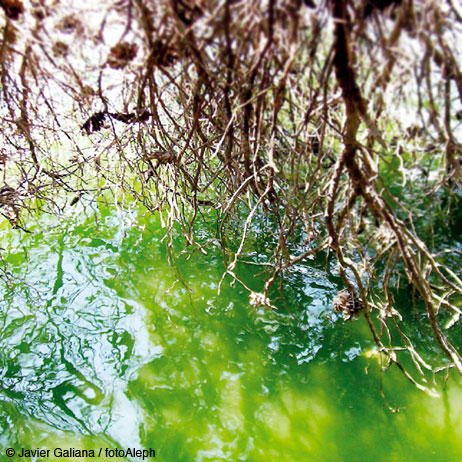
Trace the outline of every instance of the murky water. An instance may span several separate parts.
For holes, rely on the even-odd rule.
[[[363,319],[345,324],[331,311],[331,301],[337,289],[337,280],[327,275],[322,265],[303,268],[289,280],[288,300],[277,310],[251,307],[247,293],[238,285],[224,284],[220,295],[216,295],[223,269],[219,251],[179,258],[175,268],[169,266],[159,223],[154,219],[102,210],[98,222],[92,217],[76,216],[59,222],[44,219],[30,227],[31,233],[11,232],[3,223],[1,243],[13,280],[2,286],[0,301],[0,461],[139,460],[134,457],[116,457],[114,450],[153,449],[157,453],[148,459],[168,462],[257,461],[303,462],[308,461],[359,461],[454,462],[462,460],[462,387],[459,379],[451,381],[438,399],[419,392],[394,371],[381,375],[375,356],[365,353],[373,348]],[[241,275],[251,285],[254,278],[249,269],[241,269]],[[49,453],[36,455],[20,451],[44,449]],[[17,454],[11,458],[6,455],[6,448],[13,448]],[[400,411],[391,412],[387,405]]]

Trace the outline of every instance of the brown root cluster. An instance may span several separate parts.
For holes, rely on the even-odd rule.
[[[287,274],[318,254],[333,257],[346,287],[335,299],[334,308],[349,318],[363,312],[387,367],[395,363],[417,386],[424,387],[429,374],[456,369],[462,374],[461,350],[451,338],[461,311],[462,280],[454,261],[460,254],[450,245],[435,246],[433,224],[439,218],[448,224],[461,192],[461,142],[462,78],[460,48],[462,10],[453,1],[401,0],[310,0],[136,0],[102,1],[96,10],[87,2],[58,0],[22,2],[3,0],[0,22],[0,115],[2,119],[0,212],[15,227],[27,229],[25,217],[34,212],[61,213],[69,204],[87,207],[108,193],[138,201],[153,212],[162,212],[168,230],[180,229],[189,247],[207,252],[195,236],[195,222],[214,209],[226,268],[225,276],[239,282],[238,263],[262,264],[265,280],[257,301],[268,305],[275,288]],[[414,336],[401,320],[406,314],[395,305],[396,290],[405,288],[411,294],[409,312],[416,311],[445,356],[445,360],[424,358],[416,349]],[[248,244],[256,228],[264,230],[265,217],[271,217],[271,228],[265,230],[272,238],[264,262],[249,261]]]

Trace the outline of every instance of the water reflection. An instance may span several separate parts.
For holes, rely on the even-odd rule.
[[[457,460],[462,450],[462,388],[454,381],[439,399],[429,398],[408,385],[400,375],[392,372],[384,376],[383,386],[391,407],[404,409],[397,414],[390,413],[380,395],[379,369],[376,358],[363,352],[371,347],[363,321],[344,324],[331,314],[330,304],[337,282],[315,266],[288,274],[290,290],[279,311],[250,307],[245,291],[227,286],[219,297],[216,290],[223,269],[217,255],[180,260],[175,271],[168,267],[159,224],[140,216],[140,228],[125,226],[124,216],[105,212],[98,224],[79,216],[60,224],[43,222],[30,234],[3,231],[3,248],[7,246],[16,281],[13,291],[4,286],[0,310],[0,443],[1,447],[156,448],[158,461],[270,461],[324,461]],[[241,271],[251,285],[254,274],[246,268]],[[183,282],[176,282],[179,271]]]

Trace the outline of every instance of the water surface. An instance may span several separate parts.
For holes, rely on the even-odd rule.
[[[168,462],[257,461],[303,462],[308,461],[359,461],[454,462],[462,460],[462,389],[459,378],[451,380],[435,399],[415,389],[396,371],[381,374],[364,319],[347,323],[332,313],[331,303],[339,282],[322,264],[302,267],[289,276],[286,302],[278,302],[279,310],[250,306],[248,293],[238,284],[232,286],[226,281],[219,296],[217,292],[223,269],[220,252],[211,242],[208,255],[186,253],[169,266],[163,232],[157,219],[139,214],[101,209],[96,218],[77,214],[60,220],[43,218],[30,226],[30,233],[11,231],[3,222],[1,243],[10,278],[1,288],[0,307],[0,461],[133,460],[98,457],[63,459],[53,454],[54,448],[99,449],[155,448],[155,460]],[[52,454],[45,458],[7,458],[3,449],[48,448]],[[258,268],[239,268],[240,276],[250,285],[258,288]]]

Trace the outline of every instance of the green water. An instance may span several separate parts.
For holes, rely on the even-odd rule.
[[[462,460],[462,388],[459,378],[450,381],[437,399],[416,390],[397,372],[380,373],[364,319],[344,324],[330,309],[338,282],[321,264],[303,267],[289,277],[286,302],[280,302],[278,310],[251,307],[248,295],[238,284],[232,287],[226,281],[219,296],[217,290],[223,269],[220,253],[209,241],[209,255],[180,256],[175,267],[169,266],[159,223],[153,218],[102,210],[98,217],[70,216],[60,222],[43,218],[30,228],[31,233],[12,231],[3,223],[1,245],[8,267],[10,281],[2,285],[0,301],[0,461],[138,460],[134,458],[104,457],[106,449],[153,448],[157,456],[146,459],[170,462],[211,461],[348,461],[456,462]],[[93,449],[96,457],[61,458],[55,448]],[[19,450],[40,448],[51,451],[44,457],[18,457]],[[253,272],[247,268],[240,269],[240,275],[251,285],[259,286]],[[14,448],[17,454],[10,459],[5,453],[6,448]]]

